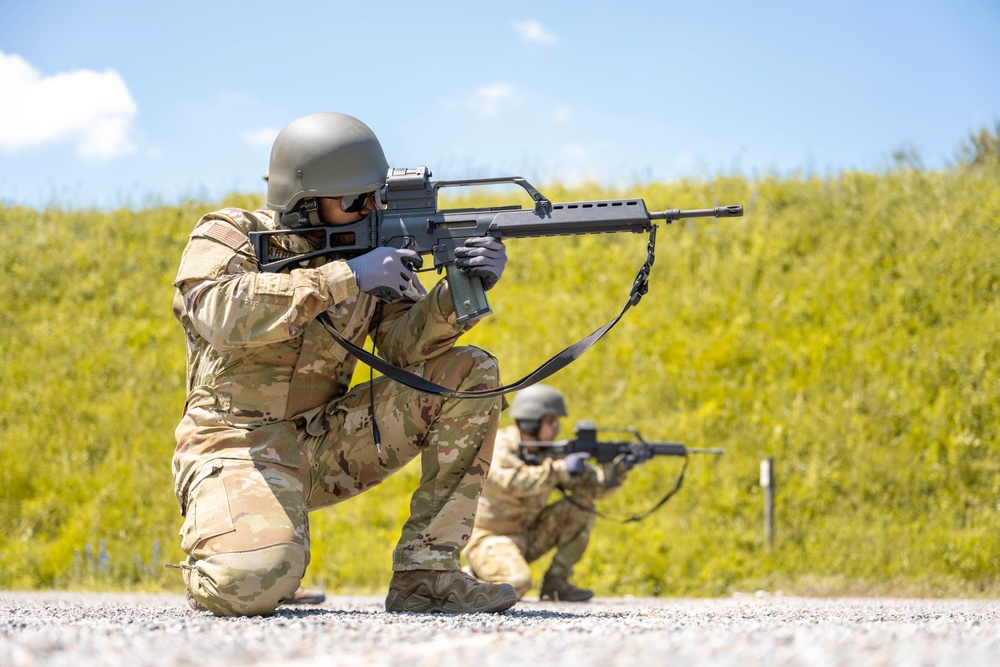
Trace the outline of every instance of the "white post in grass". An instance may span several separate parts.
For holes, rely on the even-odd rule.
[[[765,544],[769,550],[773,545],[774,533],[774,503],[775,499],[774,462],[773,457],[769,457],[761,461],[760,468],[760,485],[764,492],[764,528]]]

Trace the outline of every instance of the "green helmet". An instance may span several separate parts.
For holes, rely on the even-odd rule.
[[[536,384],[517,393],[514,398],[511,408],[511,415],[515,420],[540,421],[546,414],[555,414],[561,416],[568,416],[563,396],[559,391],[550,386],[542,384]]]
[[[292,211],[302,199],[313,197],[335,197],[379,190],[385,183],[389,167],[380,143],[370,128],[359,120],[349,115],[333,112],[320,112],[297,118],[280,131],[272,147],[268,172],[267,207],[280,213]]]

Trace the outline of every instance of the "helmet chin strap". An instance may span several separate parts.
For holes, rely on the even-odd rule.
[[[280,213],[279,224],[288,229],[301,229],[309,227],[318,227],[323,225],[318,212],[318,200],[314,197],[307,197],[300,202],[292,212]]]

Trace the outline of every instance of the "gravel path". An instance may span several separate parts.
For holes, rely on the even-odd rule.
[[[428,667],[520,667],[604,665],[698,665],[838,666],[877,665],[994,667],[1000,664],[1000,601],[877,599],[817,599],[746,595],[720,599],[597,599],[585,604],[522,602],[504,614],[452,616],[384,613],[380,597],[335,597],[318,607],[282,607],[272,617],[223,619],[190,611],[180,595],[61,593],[0,593],[0,664],[4,667],[166,666],[266,665],[280,667],[338,665]]]

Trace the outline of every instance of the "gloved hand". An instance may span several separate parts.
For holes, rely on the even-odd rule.
[[[629,470],[642,463],[646,462],[652,458],[652,450],[648,445],[642,444],[638,444],[633,446],[629,452],[621,456],[620,464],[624,467],[625,470]]]
[[[481,277],[484,290],[489,290],[499,281],[507,262],[506,250],[504,244],[499,240],[488,236],[467,239],[464,245],[456,248],[455,253],[456,258],[455,265],[465,275]]]
[[[586,469],[585,461],[589,456],[589,454],[585,452],[575,452],[564,457],[563,460],[566,471],[572,476],[577,476],[583,474]]]
[[[346,262],[353,273],[360,290],[371,294],[383,301],[389,303],[400,299],[408,284],[417,282],[413,270],[422,266],[423,262],[419,254],[412,250],[387,247],[380,247],[355,258],[346,260]]]

